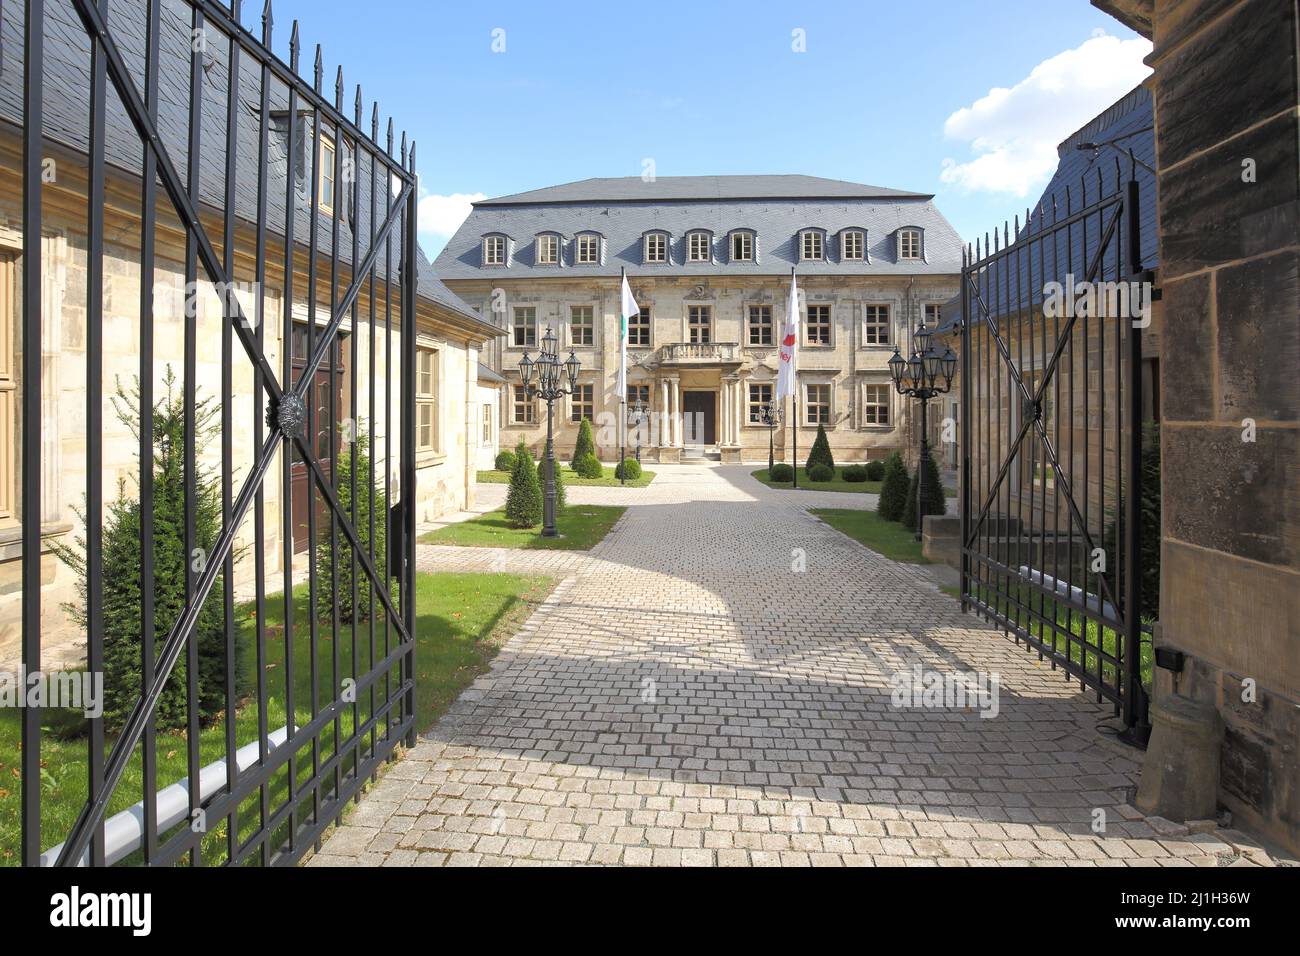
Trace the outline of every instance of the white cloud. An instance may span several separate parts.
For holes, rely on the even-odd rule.
[[[451,236],[469,215],[472,203],[488,198],[483,193],[465,194],[457,194],[448,195],[426,194],[421,197],[418,204],[418,227],[421,235],[446,238]]]
[[[1152,71],[1141,60],[1152,51],[1151,43],[1143,38],[1123,39],[1095,34],[1078,47],[1058,54],[1038,64],[1025,79],[1010,88],[992,88],[988,94],[949,116],[944,125],[945,136],[968,143],[974,157],[966,162],[944,159],[940,181],[966,190],[1008,193],[1022,197],[1044,184],[1057,165],[1057,147],[1060,142],[1137,85]]]

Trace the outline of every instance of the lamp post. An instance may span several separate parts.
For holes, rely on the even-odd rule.
[[[919,399],[921,403],[921,424],[920,453],[918,465],[917,520],[916,540],[920,541],[924,515],[922,508],[925,472],[930,458],[928,439],[928,403],[930,399],[950,391],[957,364],[957,356],[949,346],[942,355],[929,343],[932,333],[923,323],[913,332],[911,357],[904,360],[897,347],[888,363],[897,392],[901,395]]]
[[[648,411],[644,403],[639,398],[629,408],[628,426],[636,430],[636,447],[635,458],[639,465],[641,459],[641,439],[640,426],[645,420]]]
[[[556,349],[557,339],[548,326],[537,359],[532,361],[526,351],[518,364],[522,381],[530,395],[540,396],[547,403],[547,433],[545,451],[545,477],[543,537],[559,537],[555,522],[556,508],[555,461],[553,443],[553,403],[562,396],[575,391],[580,363],[572,350],[566,361],[561,362]]]
[[[774,427],[780,423],[783,417],[783,409],[772,403],[770,403],[762,407],[760,414],[760,421],[769,428],[769,462],[768,475],[770,479],[774,464]]]

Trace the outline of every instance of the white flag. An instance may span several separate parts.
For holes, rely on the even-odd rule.
[[[798,294],[795,277],[792,271],[789,300],[786,320],[783,330],[779,353],[779,369],[777,387],[777,398],[779,399],[796,394],[795,374],[796,370],[796,359],[799,319],[799,309]]]
[[[621,299],[620,348],[620,362],[618,384],[619,403],[625,402],[627,394],[627,346],[630,318],[640,312],[639,306],[634,298],[627,279],[624,272],[622,279]]]

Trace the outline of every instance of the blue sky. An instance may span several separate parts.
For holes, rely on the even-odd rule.
[[[300,18],[306,64],[321,42],[329,79],[341,61],[352,102],[352,84],[361,81],[368,108],[372,98],[419,142],[422,245],[435,256],[475,195],[496,196],[589,177],[641,175],[648,159],[659,176],[740,173],[799,173],[934,193],[938,206],[968,240],[1031,203],[1051,172],[1057,142],[1141,80],[1147,43],[1083,0],[998,0],[992,4],[937,0],[802,3],[727,0],[614,3],[459,2],[277,0],[275,50],[285,57],[291,18]],[[805,52],[796,52],[796,30],[803,30]]]

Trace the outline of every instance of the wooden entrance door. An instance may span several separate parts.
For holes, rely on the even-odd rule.
[[[703,445],[710,446],[716,444],[716,393],[707,391],[684,391],[682,404],[684,421],[683,435],[685,445]]]
[[[314,448],[326,479],[333,479],[333,468],[341,440],[339,424],[345,419],[343,375],[344,335],[340,333],[329,355],[314,374],[312,385],[307,394],[315,431]],[[305,552],[310,544],[308,514],[309,470],[295,444],[292,468],[293,544],[295,553]],[[308,358],[307,325],[296,322],[292,328],[292,373],[294,386],[300,381]],[[329,529],[329,508],[319,488],[312,487],[316,516],[316,533],[319,539],[323,529]]]

